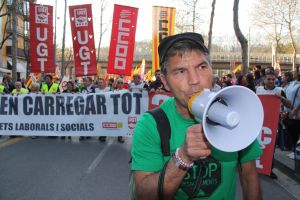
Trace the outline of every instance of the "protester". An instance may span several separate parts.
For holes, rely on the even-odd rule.
[[[254,73],[254,82],[255,86],[261,86],[263,81],[263,77],[261,75],[261,70],[255,70]]]
[[[30,93],[35,94],[40,94],[41,93],[40,90],[40,84],[38,83],[32,83],[31,86]]]
[[[6,89],[4,85],[3,86],[3,81],[0,85],[0,94],[1,94],[5,93]]]
[[[172,157],[163,157],[161,150],[160,137],[156,127],[156,124],[151,114],[145,113],[139,120],[135,127],[132,148],[132,168],[136,187],[136,191],[138,199],[158,199],[158,187],[163,189],[163,199],[186,199],[196,197],[206,199],[225,199],[230,200],[235,199],[236,181],[236,172],[239,168],[239,176],[241,181],[245,199],[261,199],[261,195],[259,179],[256,170],[255,161],[261,154],[261,150],[257,141],[253,142],[250,146],[239,152],[223,152],[211,146],[205,138],[201,124],[197,123],[189,111],[188,106],[188,101],[191,96],[205,88],[211,88],[213,76],[208,49],[205,47],[203,39],[201,35],[196,33],[183,33],[166,37],[161,41],[158,49],[162,74],[161,79],[167,89],[173,93],[174,97],[167,100],[160,106],[166,114],[169,120],[171,128],[170,149]],[[159,187],[158,182],[160,175],[164,181]],[[161,172],[165,165],[165,174]],[[199,188],[193,186],[200,184]],[[212,172],[211,166],[215,166]]]
[[[289,109],[282,105],[281,106],[280,112],[281,110],[280,116],[280,120],[278,128],[278,136],[277,143],[280,149],[283,150],[292,150],[292,138],[287,128],[288,124],[288,114],[289,114],[288,110]],[[289,71],[282,73],[282,88],[285,93],[286,93],[286,90],[290,84],[293,80],[293,73]]]
[[[83,79],[83,83],[84,87],[82,89],[81,93],[86,94],[91,93],[95,93],[95,88],[97,87],[93,84],[93,80],[92,77],[84,77]]]
[[[14,88],[15,90],[15,86],[13,82],[12,83],[12,79],[10,75],[8,74],[4,76],[3,80],[3,84],[6,90],[5,93],[10,94],[13,90]]]
[[[219,83],[217,83],[218,81],[218,77],[214,77],[213,80],[212,84],[212,88],[211,91],[214,92],[219,92],[217,91],[221,90],[221,86],[217,84]]]
[[[227,86],[231,86],[235,83],[234,82],[232,74],[227,74],[225,78],[226,78],[225,81],[226,88]]]
[[[253,74],[249,73],[245,76],[246,82],[246,87],[253,91],[253,92],[257,92],[256,91],[255,85],[254,78]]]
[[[114,91],[117,91],[124,90],[123,85],[124,82],[122,78],[118,78],[116,81],[116,85]],[[122,136],[118,136],[118,142],[120,143],[124,143],[125,142]]]
[[[67,87],[64,91],[63,89],[63,93],[74,93],[79,92],[79,90],[74,84],[72,81],[68,81],[66,87]]]
[[[293,159],[295,158],[294,152],[296,144],[299,139],[300,131],[300,68],[298,65],[294,75],[295,79],[296,80],[292,81],[286,89],[286,93],[288,100],[292,102],[292,107],[287,109],[288,113],[288,126],[287,126],[289,134],[291,135],[292,141],[292,147],[293,153],[289,154],[288,156]]]
[[[149,90],[152,91],[166,91],[166,90],[161,80],[160,74],[161,76],[161,72],[160,70],[156,70],[155,73],[155,79],[156,77],[155,81],[151,82],[149,86]]]
[[[275,95],[275,97],[279,98],[282,104],[285,106],[290,108],[291,106],[291,102],[286,98],[286,94],[284,92],[281,87],[276,87],[275,85],[275,81],[276,77],[274,71],[271,69],[269,69],[265,71],[264,82],[263,81],[264,86],[261,86],[257,87],[256,92],[256,94],[260,95],[264,94],[265,95]],[[273,169],[274,165],[272,160],[272,170],[270,176],[271,178],[276,179],[277,179],[277,175],[273,172]],[[273,161],[274,159],[274,154],[273,156]]]
[[[110,87],[106,87],[105,82],[105,80],[101,78],[100,78],[97,83],[97,86],[99,87],[95,88],[95,93],[99,93],[106,92],[110,91]],[[105,136],[101,136],[98,138],[100,140],[98,141],[105,142],[107,137]]]
[[[42,82],[41,87],[42,94],[43,93],[45,94],[50,93],[56,93],[60,92],[59,85],[58,83],[53,83],[53,79],[52,75],[48,74],[44,76],[44,82]]]
[[[97,88],[95,88],[95,93],[107,92],[111,90],[110,89],[109,87],[106,87],[105,80],[103,78],[99,78],[98,82],[97,83]]]
[[[28,90],[22,87],[22,83],[20,81],[16,81],[14,85],[15,85],[15,89],[12,90],[11,94],[28,94]]]
[[[83,79],[83,83],[84,87],[82,88],[81,93],[84,94],[95,93],[95,88],[97,87],[93,84],[93,80],[92,77],[84,77]],[[91,138],[90,136],[84,137],[85,136],[81,136],[80,135],[79,140],[89,139]]]
[[[243,77],[242,72],[241,70],[238,70],[234,73],[235,77],[234,84],[237,85],[239,84],[237,84],[238,82],[237,81],[239,80],[242,75]]]
[[[148,89],[148,85],[141,81],[141,78],[139,74],[134,74],[133,76],[133,80],[130,84],[129,87],[129,91],[138,91],[142,92],[144,89]]]

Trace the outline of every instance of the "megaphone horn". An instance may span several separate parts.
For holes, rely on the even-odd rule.
[[[259,99],[255,93],[246,87],[238,86],[229,86],[217,92],[212,92],[208,89],[204,89],[191,97],[189,101],[188,106],[190,111],[198,122],[202,123],[205,136],[210,143],[216,148],[222,151],[229,152],[233,152],[241,150],[250,145],[257,137],[262,129],[263,121],[263,108]]]

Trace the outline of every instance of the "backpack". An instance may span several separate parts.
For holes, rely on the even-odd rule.
[[[151,114],[155,120],[157,125],[157,129],[159,133],[161,141],[161,148],[163,156],[170,156],[170,143],[171,129],[169,121],[164,111],[159,107],[149,111],[146,111]],[[132,171],[130,171],[129,178],[129,195],[131,200],[137,200],[136,195],[134,177]],[[159,182],[164,181],[160,179],[164,178],[160,176],[159,181]],[[131,161],[132,160],[128,161],[131,162]]]

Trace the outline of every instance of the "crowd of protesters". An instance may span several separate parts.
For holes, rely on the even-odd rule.
[[[238,85],[246,87],[254,92],[262,94],[262,93],[275,94],[280,98],[282,103],[281,107],[280,122],[278,128],[277,146],[282,150],[289,150],[293,151],[299,138],[300,130],[300,111],[300,93],[299,89],[300,83],[300,77],[299,66],[294,73],[288,71],[282,72],[277,68],[256,66],[254,70],[246,74],[242,74],[240,70],[233,73],[229,73],[222,77],[216,76],[212,84],[212,91],[216,92],[222,88],[234,85]],[[19,80],[13,83],[10,75],[5,75],[0,86],[0,93],[5,94],[17,94],[40,93],[44,94],[49,93],[95,93],[121,90],[136,91],[141,91],[145,90],[150,91],[166,91],[162,82],[160,79],[160,70],[155,71],[155,72],[155,77],[154,81],[143,81],[140,75],[138,74],[133,75],[132,80],[126,82],[124,78],[121,76],[114,78],[110,78],[106,80],[101,78],[95,79],[91,77],[83,77],[82,81],[74,80],[68,81],[64,90],[60,91],[59,86],[60,82],[52,79],[54,78],[50,75],[46,75],[41,78],[40,82],[33,83],[30,88],[27,88],[24,80]],[[106,138],[105,136],[101,136],[98,140],[105,142]],[[118,137],[118,141],[123,144],[124,140],[122,137]],[[294,154],[290,154],[289,157],[294,160]],[[80,140],[85,139],[84,137],[80,137]]]

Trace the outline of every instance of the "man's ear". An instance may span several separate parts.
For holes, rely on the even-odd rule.
[[[170,88],[168,84],[166,79],[167,79],[166,75],[162,74],[160,76],[162,83],[163,81],[164,86],[167,91],[170,91]]]

